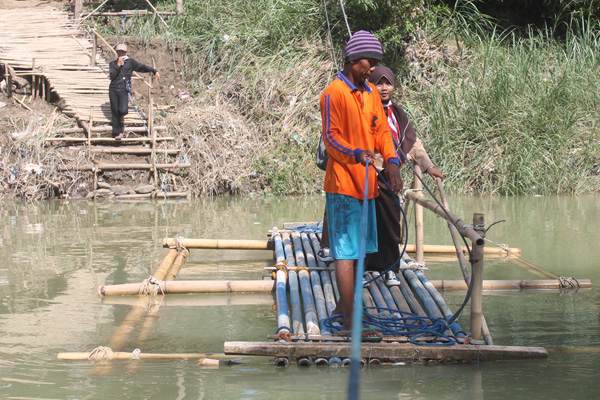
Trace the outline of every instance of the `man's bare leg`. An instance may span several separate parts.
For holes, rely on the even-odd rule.
[[[337,308],[335,309],[340,311],[343,316],[343,322],[342,331],[350,331],[352,327],[352,317],[354,306],[354,304],[355,269],[354,268],[355,260],[335,260],[336,280],[340,297],[339,303]]]

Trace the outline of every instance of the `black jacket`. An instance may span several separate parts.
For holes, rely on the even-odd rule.
[[[109,86],[109,90],[126,91],[126,82],[130,81],[133,71],[140,72],[151,72],[155,74],[157,70],[138,62],[131,58],[129,58],[124,61],[123,65],[119,67],[116,60],[109,63],[109,74],[111,81]]]

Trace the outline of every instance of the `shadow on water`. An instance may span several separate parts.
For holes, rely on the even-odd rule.
[[[99,299],[96,291],[100,285],[139,282],[152,274],[166,253],[161,239],[180,235],[190,238],[266,239],[268,230],[289,221],[319,221],[322,217],[324,200],[322,196],[290,198],[225,198],[159,202],[84,202],[0,203],[0,260],[0,398],[155,398],[277,399],[282,398],[344,399],[349,371],[344,368],[275,368],[269,358],[240,358],[241,365],[209,368],[196,366],[196,360],[152,360],[113,362],[100,368],[89,361],[60,361],[55,358],[58,352],[88,352],[97,346],[109,343],[136,301],[131,297]],[[547,360],[445,365],[411,365],[363,368],[361,375],[362,398],[502,398],[510,396],[557,398],[586,397],[600,388],[596,375],[600,367],[600,291],[594,286],[590,291],[514,291],[486,292],[484,299],[484,310],[496,345],[544,346],[555,350]],[[462,197],[449,199],[454,213],[469,221],[473,212],[483,212],[487,223],[506,218],[487,233],[490,240],[522,249],[522,257],[555,274],[591,279],[596,286],[600,280],[597,244],[600,240],[598,196],[571,197]],[[120,350],[130,352],[137,347],[148,353],[222,353],[224,340],[262,340],[276,329],[273,295],[269,294],[168,295],[152,315],[152,329],[143,341],[131,331]],[[263,269],[274,264],[269,251],[193,250],[180,279],[259,279],[270,274]],[[541,279],[533,273],[508,259],[491,257],[485,263],[485,279]],[[462,279],[455,260],[434,256],[427,263],[429,279]],[[426,244],[451,244],[446,225],[441,219],[426,213]],[[464,291],[442,293],[453,310],[464,299]],[[468,327],[469,315],[463,315],[461,325]]]

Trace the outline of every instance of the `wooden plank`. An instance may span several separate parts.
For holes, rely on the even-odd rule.
[[[548,354],[545,348],[539,347],[504,346],[470,345],[462,345],[444,346],[383,343],[362,343],[362,357],[384,359],[423,360],[458,360],[474,362],[522,359],[546,359]],[[286,357],[336,357],[345,358],[350,356],[351,343],[276,342],[249,342],[233,341],[224,343],[224,353],[230,355],[244,355]]]

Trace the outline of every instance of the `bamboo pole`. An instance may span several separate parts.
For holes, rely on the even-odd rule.
[[[416,259],[417,263],[424,264],[424,234],[423,211],[423,207],[416,203],[415,204],[414,210],[415,214],[415,237],[416,255]],[[413,188],[415,189],[415,193],[419,196],[423,196],[422,193],[422,184],[419,178],[422,177],[422,172],[420,166],[415,165],[415,175]]]
[[[392,295],[397,306],[397,309],[404,312],[411,312],[411,310],[399,287],[397,286],[391,286],[389,289]]]
[[[152,192],[154,193],[140,194],[129,194],[116,196],[111,199],[114,200],[136,200],[150,198],[156,198],[165,199],[176,198],[189,197],[191,193],[185,192]]]
[[[28,110],[30,111],[34,111],[24,103],[24,101],[19,99],[15,96],[13,98],[22,106]]]
[[[32,99],[35,99],[37,90],[37,85],[36,78],[37,74],[33,75],[32,74],[31,87],[31,92],[30,103]],[[32,73],[34,69],[35,71],[35,67],[36,61],[34,57],[32,60]]]
[[[83,0],[75,0],[74,13],[74,19],[76,20],[80,20],[83,7]]]
[[[377,285],[376,281],[372,281],[367,285],[368,291],[369,291],[374,302],[378,312],[382,312],[387,308],[389,308],[384,298]],[[368,280],[372,279],[371,273],[365,273]]]
[[[183,244],[186,248],[225,249],[272,250],[274,250],[269,240],[240,240],[218,239],[183,239]],[[455,253],[454,246],[432,245],[425,245],[424,249],[426,253]],[[169,247],[175,244],[174,240],[166,237],[163,241],[163,247]],[[500,250],[492,248],[486,248],[485,254],[498,254],[498,250],[505,254],[504,250]],[[408,244],[407,248],[407,252],[414,252],[416,246]],[[512,247],[511,251],[520,253],[520,249]],[[466,247],[463,247],[464,251],[466,251]]]
[[[179,281],[159,282],[161,289],[166,293],[219,293],[272,292],[276,289],[275,281],[269,280],[238,280],[234,281]],[[551,289],[556,290],[561,289],[560,282],[556,280],[483,280],[483,290],[491,290]],[[131,284],[111,285],[99,287],[98,292],[100,296],[127,295],[138,294],[141,283],[129,283]],[[432,284],[439,290],[466,290],[467,286],[463,280],[431,280]],[[411,312],[422,316],[426,315],[410,291],[406,293],[402,285],[397,289],[402,291],[402,295],[409,305]],[[588,289],[592,287],[591,279],[579,279],[580,289]],[[403,281],[404,277],[399,273],[398,278]],[[396,290],[392,286],[391,291]]]
[[[423,309],[421,305],[416,298],[407,281],[402,272],[401,274],[397,274],[400,284],[398,287],[406,301],[412,313],[423,317],[427,316],[426,312]]]
[[[288,273],[288,281],[290,288],[290,296],[292,324],[293,333],[299,334],[304,332],[304,328],[302,322],[302,309],[301,305],[299,284],[297,272],[289,270]],[[283,233],[282,236],[285,258],[286,256],[287,265],[292,266],[296,266],[296,264],[290,239],[289,233]]]
[[[165,278],[166,281],[173,281],[176,277],[186,260],[190,252],[186,249],[182,249],[178,252],[177,256]]]
[[[164,280],[168,273],[171,269],[178,255],[178,250],[175,248],[171,248],[161,262],[153,275],[154,278],[158,280]]]
[[[482,285],[482,290],[503,290],[538,289],[561,289],[561,282],[557,279],[553,279],[551,280],[483,280]],[[432,284],[439,290],[467,290],[468,288],[467,284],[459,280],[431,280]],[[588,279],[578,279],[579,288],[583,289],[592,288],[592,282]]]
[[[475,340],[480,340],[482,336],[482,332],[483,300],[483,291],[483,268],[484,258],[483,249],[485,242],[484,240],[482,244],[473,243],[473,255],[475,262],[473,268],[471,303],[471,335]],[[484,229],[484,218],[483,214],[474,213],[473,216],[473,224],[475,232],[482,236],[485,234]]]
[[[448,306],[444,299],[433,285],[425,276],[422,271],[415,271],[414,273],[418,278],[421,283],[433,299],[437,305],[444,318],[448,321],[453,317],[453,313]],[[465,337],[466,335],[459,325],[455,319],[449,326],[453,333],[458,337]]]
[[[307,264],[310,271],[310,279],[309,281],[312,285],[312,292],[314,296],[317,318],[317,324],[321,332],[326,333],[330,330],[321,322],[328,317],[328,314],[325,301],[325,297],[319,271],[316,271],[317,265],[316,259],[311,246],[311,241],[308,235],[304,232],[300,234],[302,246],[306,255]]]
[[[90,66],[96,66],[97,43],[97,39],[96,35],[92,35],[92,50],[90,58]],[[105,2],[107,1],[109,0],[105,0]]]
[[[80,22],[82,22],[89,17],[96,13],[102,6],[108,2],[108,0],[104,0],[101,4],[94,9],[91,13],[89,13],[82,18]]]
[[[126,16],[124,15],[134,16],[157,15],[153,11],[143,10],[122,10],[124,11],[112,12],[100,12],[93,14],[100,17],[105,16],[113,17],[111,16]],[[176,15],[176,12],[162,11],[161,12],[162,15]],[[91,13],[83,13],[84,16],[87,17],[91,15]]]
[[[213,249],[260,250],[272,250],[274,249],[272,241],[266,240],[246,240],[200,239],[184,239],[180,242],[183,246],[189,249],[196,248]],[[177,244],[176,240],[172,238],[165,238],[163,241],[163,247],[170,247]]]
[[[149,353],[141,352],[136,357],[140,359],[152,360],[155,359],[175,359],[220,358],[224,359],[235,358],[239,356],[231,356],[220,353]],[[90,353],[84,352],[62,352],[57,355],[57,360],[71,360],[78,361],[89,360]],[[115,360],[130,360],[134,359],[131,352],[117,352],[113,352],[112,359]]]
[[[302,240],[298,231],[295,231],[291,233],[296,263],[299,269],[298,274],[302,298],[302,302],[304,313],[304,318],[306,326],[306,332],[310,334],[320,333],[319,322],[315,302],[312,291],[309,273],[306,267],[306,259],[303,250]]]
[[[225,281],[177,281],[159,281],[158,283],[162,292],[166,294],[173,293],[223,293],[246,292],[273,292],[275,288],[275,282],[272,280],[247,280]],[[110,285],[99,287],[98,292],[100,296],[125,295],[137,295],[143,283],[130,283],[132,284]]]
[[[466,261],[464,255],[464,251],[460,243],[459,237],[455,227],[451,222],[447,221],[447,222],[459,262],[460,267],[464,278],[467,284],[469,283],[470,279],[470,275],[468,270],[466,266]],[[450,211],[449,204],[445,192],[441,178],[435,178],[436,182],[441,199],[444,206],[446,210]]]
[[[447,222],[455,248],[461,271],[467,285],[469,284],[471,278],[469,273],[464,255],[456,229],[453,224],[448,221]],[[486,344],[493,345],[493,340],[484,314],[482,314],[482,319],[481,323],[482,331]],[[442,181],[440,178],[436,178],[436,181],[441,198],[445,208],[449,211],[449,204],[446,197]]]
[[[98,147],[90,149],[90,152],[94,153],[117,154],[150,154],[153,150],[146,148],[119,148],[107,147],[99,148]],[[158,149],[156,153],[167,155],[174,155],[178,154],[182,150],[176,149]]]
[[[148,134],[152,140],[151,145],[152,152],[151,155],[152,168],[155,188],[158,189],[158,172],[156,166],[157,162],[156,157],[156,138],[154,133],[153,124],[154,119],[153,116],[153,110],[152,87],[152,74],[149,74],[148,81],[149,82],[148,89],[148,96],[149,100],[148,109]]]
[[[102,164],[98,164],[97,168],[101,170],[129,170],[133,169],[146,170],[151,170],[153,166],[150,164],[114,164],[104,163]],[[75,169],[81,171],[92,171],[97,166],[89,165],[73,166],[63,165],[58,166],[58,171],[69,171]],[[162,169],[169,169],[186,168],[190,167],[191,163],[177,163],[173,164],[157,164],[157,168]]]
[[[90,150],[91,144],[90,140],[92,135],[93,121],[93,117],[94,105],[90,106],[89,121],[87,136],[88,140],[87,144],[88,146],[88,151]]]
[[[329,272],[329,268],[326,268],[326,264],[317,258],[317,265],[321,268],[323,268],[320,273],[320,277],[322,284],[323,291],[325,298],[325,303],[327,310],[327,315],[330,317],[335,309],[336,305],[335,295],[331,279]],[[309,236],[315,253],[317,253],[320,249],[320,241],[316,234],[310,232]]]
[[[45,141],[50,142],[86,142],[88,138],[64,137],[54,137],[52,138],[46,138]],[[144,143],[152,141],[150,138],[124,138],[120,140],[119,139],[119,143],[138,143],[136,142]],[[112,138],[93,138],[89,140],[92,142],[97,142],[112,143],[117,142]],[[173,137],[161,137],[156,140],[163,141],[172,141],[176,139]],[[188,163],[184,164],[182,163],[179,165],[191,165]],[[79,121],[83,124],[85,121]]]
[[[287,301],[287,273],[281,269],[276,270],[276,291],[278,332],[286,331],[286,332],[291,333],[291,329],[288,304]],[[285,266],[285,258],[283,244],[281,236],[276,227],[274,227],[272,236],[274,244],[274,251],[276,259],[276,264]]]
[[[5,67],[5,78],[6,82],[7,98],[11,98],[12,96],[12,77],[9,68],[9,64],[6,62],[4,63]]]
[[[150,6],[152,8],[156,15],[158,15],[160,19],[167,28],[169,28],[168,24],[166,23],[160,14],[152,4],[149,0],[146,0],[146,1]]]
[[[378,291],[385,303],[385,308],[392,310],[397,310],[396,304],[390,291],[382,278],[377,278],[381,275],[377,272],[371,272],[370,274],[371,278],[376,278],[369,286],[370,286],[374,283],[378,290]],[[401,316],[397,313],[393,313],[398,317]]]
[[[473,243],[483,247],[484,239],[470,226],[450,212],[447,213],[435,203],[411,191],[406,191],[406,197],[428,209],[446,220],[451,220],[455,222],[458,227],[466,237],[470,239]]]
[[[74,133],[81,133],[85,132],[83,128],[65,128],[59,129],[54,131],[53,133],[65,134]],[[125,127],[123,132],[138,132],[136,133],[146,132],[146,128],[142,126],[140,127]],[[112,127],[108,125],[104,126],[97,126],[93,127],[92,132],[107,132],[112,130]],[[166,126],[155,126],[154,129],[157,130],[166,130]]]

